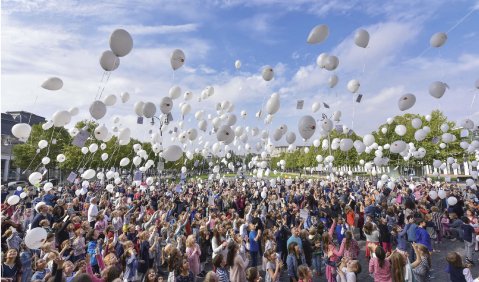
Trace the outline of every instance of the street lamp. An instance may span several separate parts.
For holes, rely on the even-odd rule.
[[[6,175],[3,176],[7,179],[6,180],[7,182],[9,178],[11,165],[13,148],[13,143],[14,139],[9,136],[6,136],[3,141],[3,145],[9,150],[9,154],[8,167],[6,164]]]

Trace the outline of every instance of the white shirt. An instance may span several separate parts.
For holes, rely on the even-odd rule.
[[[95,221],[98,214],[98,208],[96,204],[92,204],[89,206],[88,213],[88,222],[92,222]]]

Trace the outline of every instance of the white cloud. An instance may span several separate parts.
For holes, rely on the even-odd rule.
[[[105,32],[110,32],[120,27],[126,30],[131,34],[136,35],[164,34],[183,33],[191,32],[197,30],[199,25],[194,23],[187,23],[189,24],[173,25],[158,25],[154,26],[140,25],[123,25],[125,26],[112,25],[102,26],[97,29]]]

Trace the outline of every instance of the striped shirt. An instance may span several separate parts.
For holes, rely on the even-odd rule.
[[[216,273],[219,279],[218,281],[221,282],[229,282],[229,274],[227,270],[228,269],[222,268],[217,268],[216,271]]]

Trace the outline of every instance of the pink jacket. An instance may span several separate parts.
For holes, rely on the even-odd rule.
[[[379,261],[376,257],[372,257],[370,260],[369,265],[369,273],[372,273],[374,277],[374,281],[377,282],[392,282],[391,274],[391,270],[389,261],[387,259],[385,260],[382,269],[379,265]]]
[[[194,248],[186,248],[186,253],[188,257],[188,261],[189,263],[190,269],[196,277],[196,275],[200,273],[200,258],[201,252],[200,248],[198,244],[197,245],[196,243]]]

